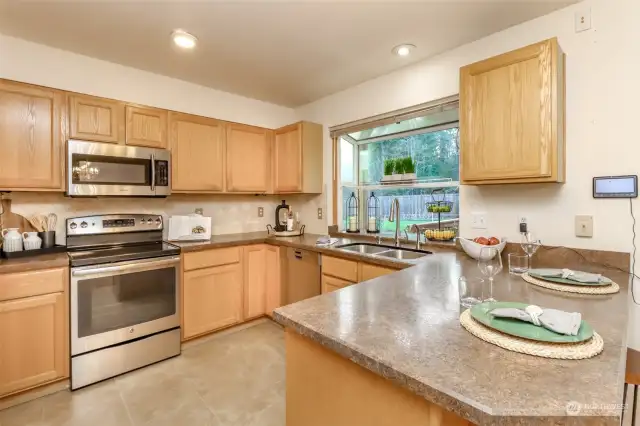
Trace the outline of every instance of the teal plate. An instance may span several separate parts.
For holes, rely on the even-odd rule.
[[[611,285],[611,280],[605,277],[599,282],[595,283],[583,283],[559,277],[549,277],[543,276],[529,270],[528,274],[533,277],[544,281],[548,281],[562,284],[578,286],[606,286]]]
[[[590,339],[593,335],[593,328],[587,323],[583,319],[577,336],[570,336],[559,334],[541,327],[520,320],[505,318],[495,318],[489,312],[494,309],[499,308],[512,308],[525,309],[529,304],[514,302],[483,302],[472,307],[470,312],[472,317],[479,322],[486,326],[501,332],[514,336],[536,341],[552,343],[579,343]]]

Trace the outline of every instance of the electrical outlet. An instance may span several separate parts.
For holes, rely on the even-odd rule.
[[[317,211],[317,217],[318,219],[322,219],[323,217],[323,213],[322,208],[318,208]]]
[[[575,218],[575,235],[578,237],[585,237],[589,238],[593,237],[593,216],[585,215],[576,215]]]
[[[528,221],[527,217],[523,215],[519,215],[518,218],[519,227],[519,231],[520,233],[524,233],[528,232]]]
[[[475,229],[487,229],[487,225],[486,220],[485,213],[472,213],[472,228]]]
[[[195,213],[201,215],[203,215],[203,208],[195,208]]]
[[[585,7],[575,12],[575,32],[580,32],[585,31],[591,29],[591,11],[589,7]]]
[[[258,217],[264,217],[264,208],[262,207],[258,207]]]

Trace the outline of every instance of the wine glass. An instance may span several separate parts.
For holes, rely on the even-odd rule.
[[[529,258],[528,264],[530,269],[532,268],[532,257],[541,245],[541,241],[536,238],[534,234],[530,232],[525,232],[527,233],[522,233],[521,242],[521,246],[522,248]]]
[[[494,278],[503,268],[502,260],[499,249],[489,246],[481,248],[478,260],[478,266],[481,273],[489,279],[489,287],[488,298],[484,299],[485,301],[494,302],[497,300],[493,298],[493,282]]]

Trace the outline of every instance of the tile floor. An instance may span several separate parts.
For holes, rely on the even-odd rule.
[[[0,412],[0,426],[169,426],[285,426],[284,406],[285,402],[284,333],[281,327],[269,321],[189,347],[180,356],[74,392],[64,391],[13,407]]]

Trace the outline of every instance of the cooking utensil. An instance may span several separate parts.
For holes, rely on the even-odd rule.
[[[29,221],[35,229],[39,232],[44,232],[48,230],[47,227],[48,218],[45,216],[41,214],[40,215],[36,215],[32,217]]]
[[[47,231],[55,231],[57,223],[57,215],[54,213],[50,213],[47,217]]]

